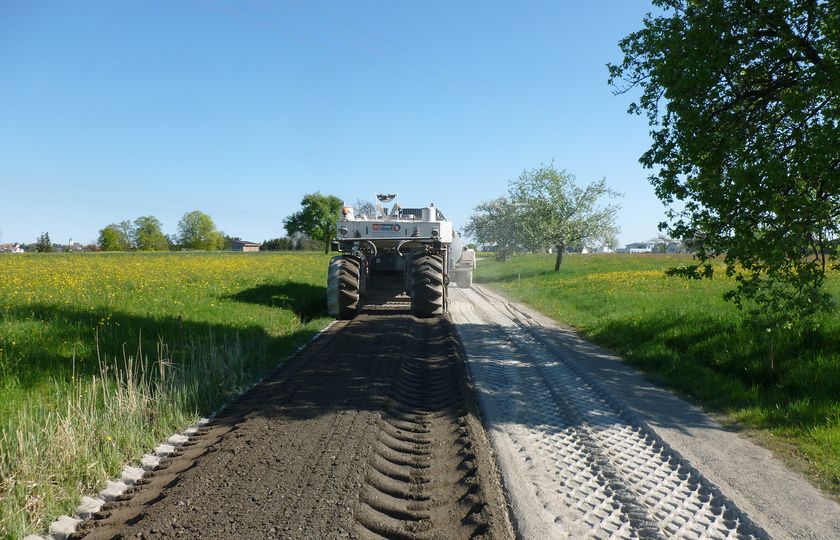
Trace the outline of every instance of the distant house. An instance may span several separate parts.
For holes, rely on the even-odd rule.
[[[616,253],[650,253],[654,251],[655,242],[638,242],[628,244],[623,248],[616,249]]]
[[[622,248],[615,249],[615,253],[659,253],[682,254],[691,252],[686,245],[681,242],[672,240],[667,242],[663,241],[655,241],[631,243]]]
[[[7,243],[5,244],[0,244],[0,252],[13,253],[22,253],[25,251],[19,243]]]
[[[256,252],[260,251],[260,244],[252,242],[234,239],[231,246],[232,251],[243,252]]]
[[[581,249],[580,253],[585,254],[611,253],[613,253],[614,250],[608,246],[605,245],[593,248],[585,247]]]

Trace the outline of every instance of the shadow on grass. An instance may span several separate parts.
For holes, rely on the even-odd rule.
[[[304,324],[315,318],[326,316],[326,287],[312,285],[307,283],[290,282],[279,284],[263,284],[240,292],[227,298],[235,301],[292,310]]]
[[[252,374],[253,379],[275,367],[281,359],[287,356],[319,331],[316,325],[304,325],[293,332],[278,336],[270,334],[264,327],[254,324],[214,324],[189,320],[174,315],[160,316],[144,316],[108,309],[108,319],[101,318],[105,308],[78,309],[41,304],[6,309],[1,316],[8,321],[39,325],[42,334],[29,340],[19,340],[13,355],[7,355],[0,366],[0,394],[26,394],[35,387],[49,385],[52,380],[67,381],[76,378],[101,376],[100,359],[111,365],[122,365],[126,357],[141,358],[145,366],[153,366],[161,355],[171,361],[175,369],[205,357],[224,358],[224,349],[231,349],[239,365],[230,367]],[[206,407],[214,408],[234,389],[228,388],[218,396],[207,396],[201,412],[207,412]],[[148,369],[151,377],[156,369]],[[184,380],[185,386],[195,382]]]

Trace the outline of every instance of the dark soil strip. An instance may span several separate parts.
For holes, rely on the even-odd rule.
[[[403,363],[395,384],[389,393],[389,402],[379,426],[379,432],[373,455],[369,461],[365,487],[356,516],[360,524],[355,533],[362,538],[416,539],[427,538],[470,538],[499,535],[492,523],[496,517],[485,501],[479,476],[480,467],[491,468],[493,463],[479,464],[469,419],[470,413],[456,348],[448,323],[439,319],[415,321],[413,334],[407,345],[407,357]]]
[[[447,320],[418,320],[406,314],[375,315],[366,313],[347,323],[338,323],[268,379],[241,397],[124,500],[109,504],[80,530],[79,538],[343,538],[363,536],[405,538],[488,536],[506,538],[512,536],[495,467],[466,391],[464,369]]]

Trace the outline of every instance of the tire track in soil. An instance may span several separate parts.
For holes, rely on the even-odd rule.
[[[419,320],[403,313],[380,315],[362,313],[354,320],[336,324],[277,371],[236,400],[136,488],[117,501],[106,504],[93,520],[84,523],[75,538],[349,538],[512,537],[495,465],[473,406],[467,397],[464,366],[448,321],[440,319]]]
[[[391,391],[372,457],[369,462],[365,485],[357,514],[358,526],[355,531],[360,538],[418,539],[441,537],[452,538],[476,538],[488,533],[492,516],[483,497],[472,433],[476,426],[470,425],[459,354],[449,324],[438,320],[422,320],[417,323],[419,332],[408,342],[408,356]]]

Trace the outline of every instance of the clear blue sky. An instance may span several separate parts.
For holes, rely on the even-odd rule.
[[[162,221],[166,233],[174,233],[181,215],[196,208],[209,213],[223,232],[256,242],[283,235],[282,219],[299,208],[300,197],[312,191],[335,194],[350,202],[381,191],[398,192],[402,206],[421,206],[433,201],[460,228],[477,203],[504,194],[508,182],[523,170],[553,161],[586,182],[603,177],[624,195],[619,219],[622,243],[651,239],[664,212],[637,160],[650,142],[645,118],[626,114],[630,96],[612,96],[605,63],[621,59],[617,41],[640,26],[650,2],[633,0],[509,2],[273,1],[96,1],[48,2],[0,0],[0,227],[3,242],[32,242],[44,230],[56,241],[92,242],[105,224],[152,214]]]

